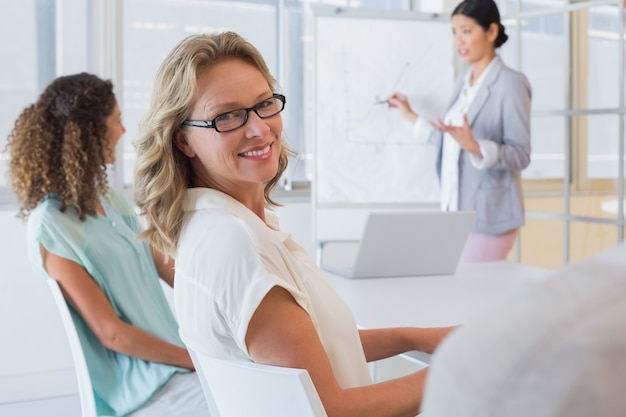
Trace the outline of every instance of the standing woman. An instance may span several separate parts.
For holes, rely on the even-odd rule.
[[[433,144],[439,147],[437,166],[441,188],[441,206],[443,211],[474,210],[477,214],[473,230],[468,239],[461,259],[466,262],[479,262],[504,260],[514,244],[519,229],[524,223],[524,211],[520,172],[530,164],[530,114],[531,86],[524,75],[506,66],[495,52],[507,39],[496,4],[491,0],[465,0],[452,11],[452,25],[455,48],[462,59],[471,65],[466,74],[457,81],[451,101],[443,118],[428,122],[414,112],[403,94],[397,92],[388,99],[389,106],[398,109],[405,118],[414,124],[414,134],[419,141]]]
[[[161,287],[159,277],[173,286],[173,263],[138,238],[141,223],[126,198],[107,185],[106,165],[114,162],[117,143],[125,131],[111,82],[87,73],[58,77],[48,86],[35,103],[26,108],[18,118],[9,139],[10,173],[13,188],[22,205],[21,215],[28,218],[28,252],[31,265],[41,277],[57,280],[68,304],[85,356],[99,416],[157,417],[170,415],[192,417],[207,416],[208,408],[196,375],[189,355],[178,335],[178,327]]]

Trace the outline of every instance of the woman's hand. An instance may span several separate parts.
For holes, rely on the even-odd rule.
[[[482,156],[478,142],[473,137],[472,131],[467,118],[467,115],[464,115],[463,122],[463,126],[459,127],[460,126],[446,125],[439,116],[435,121],[430,121],[430,124],[437,130],[443,133],[447,133],[458,142],[462,149],[474,155],[479,158],[482,158]]]
[[[417,120],[418,116],[411,108],[409,104],[408,100],[406,96],[400,93],[396,92],[387,99],[387,103],[390,108],[397,108],[405,119],[406,119],[413,123]]]

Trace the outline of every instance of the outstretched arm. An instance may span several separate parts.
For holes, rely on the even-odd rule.
[[[440,327],[428,328],[406,327],[403,328],[388,328],[382,329],[360,330],[359,333],[367,361],[369,362],[387,358],[403,353],[416,350],[432,354],[439,344],[455,327]]]
[[[296,302],[288,291],[280,287],[274,287],[268,293],[258,307],[249,324],[246,336],[246,343],[249,353],[255,362],[286,367],[307,369],[329,417],[359,417],[369,415],[383,417],[397,417],[402,416],[413,417],[418,414],[427,370],[425,369],[401,378],[361,387],[346,389],[342,388],[336,379],[329,359],[308,314]]]
[[[115,313],[110,303],[93,279],[84,268],[74,262],[48,252],[41,248],[44,266],[47,272],[53,279],[57,280],[65,297],[81,316],[102,344],[108,349],[147,361],[163,363],[190,369],[194,368],[187,350],[178,346],[166,342],[151,334],[120,320]]]

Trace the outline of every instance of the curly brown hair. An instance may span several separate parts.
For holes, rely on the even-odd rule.
[[[53,193],[60,202],[62,212],[71,206],[76,210],[81,220],[96,214],[97,198],[105,194],[107,189],[107,175],[103,143],[107,130],[107,119],[115,110],[116,100],[111,81],[103,80],[93,74],[81,73],[57,78],[46,88],[35,103],[25,108],[16,121],[8,139],[7,148],[10,154],[9,171],[12,187],[22,205],[19,216],[24,218],[47,196]]]

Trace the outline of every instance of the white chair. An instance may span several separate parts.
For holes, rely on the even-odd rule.
[[[70,347],[76,374],[82,417],[97,417],[95,405],[95,400],[86,362],[80,341],[67,304],[58,284],[56,280],[52,279],[46,279],[61,318]]]
[[[247,417],[251,416],[264,417],[328,417],[308,373],[305,369],[294,369],[248,362],[217,359],[189,350],[209,406],[211,417]]]

